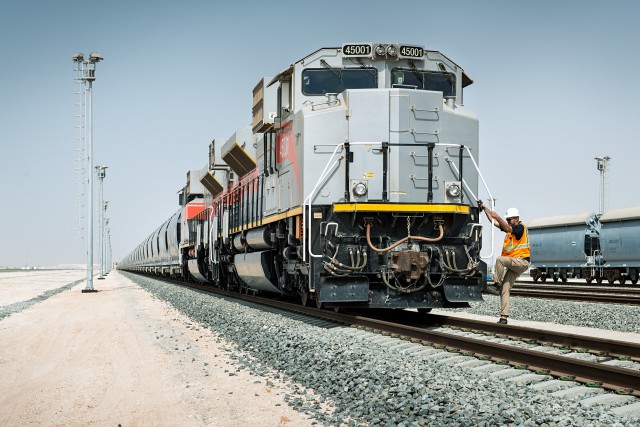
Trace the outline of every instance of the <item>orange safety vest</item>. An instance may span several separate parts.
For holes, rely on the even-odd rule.
[[[523,225],[524,231],[520,239],[516,240],[515,236],[511,233],[507,233],[505,237],[503,245],[502,256],[517,258],[530,258],[530,246],[528,236],[528,232],[527,227]],[[523,224],[520,221],[519,224]]]

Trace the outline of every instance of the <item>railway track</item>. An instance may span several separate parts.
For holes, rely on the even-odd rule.
[[[524,283],[517,282],[514,289],[533,290],[556,290],[566,292],[589,292],[606,293],[616,295],[635,295],[640,296],[640,287],[619,287],[597,286],[588,286],[576,284],[574,285],[565,285],[567,284],[557,285],[547,284],[547,285]]]
[[[599,387],[621,394],[640,397],[640,344],[556,332],[480,321],[469,321],[447,316],[425,314],[404,310],[370,312],[363,314],[355,311],[339,312],[302,306],[296,303],[227,291],[207,286],[189,285],[194,288],[219,295],[340,323],[420,344],[428,345],[469,356],[511,366],[518,369],[526,369],[536,374],[584,384],[591,387]],[[570,357],[566,354],[579,354]]]
[[[595,287],[574,285],[540,285],[524,284],[518,281],[511,291],[511,296],[517,296],[538,298],[568,300],[591,302],[609,303],[635,305],[640,305],[640,289],[626,288]]]
[[[522,277],[522,276],[517,279],[517,284],[533,284],[543,286],[558,286],[594,288],[599,287],[610,289],[613,288],[625,288],[634,289],[632,288],[640,289],[640,286],[637,286],[631,282],[627,281],[623,284],[617,282],[613,283],[601,282],[599,283],[595,281],[592,284],[582,279],[569,279],[566,281],[540,281],[542,280],[535,281],[529,277]]]

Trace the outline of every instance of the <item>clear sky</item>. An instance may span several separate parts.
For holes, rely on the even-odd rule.
[[[339,46],[347,42],[406,42],[441,51],[466,70],[475,82],[465,91],[465,105],[477,114],[480,121],[480,166],[501,214],[510,206],[518,207],[525,222],[534,218],[598,210],[599,177],[594,156],[612,156],[608,177],[607,204],[610,209],[640,206],[636,171],[640,152],[640,79],[635,75],[640,69],[640,3],[633,1],[455,1],[407,0],[398,2],[372,0],[274,1],[92,1],[0,0],[0,180],[1,266],[44,265],[85,262],[85,242],[77,237],[75,157],[77,100],[72,54],[98,52],[106,59],[98,64],[93,92],[95,163],[108,165],[103,197],[108,201],[114,260],[124,256],[178,208],[178,190],[185,185],[187,171],[205,166],[209,143],[214,137],[227,138],[237,129],[251,123],[252,89],[261,77],[274,75],[293,62],[322,47]]]

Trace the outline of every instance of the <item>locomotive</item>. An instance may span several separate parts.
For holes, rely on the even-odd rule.
[[[633,284],[637,284],[640,274],[640,207],[634,207],[609,211],[599,216],[593,213],[537,219],[530,222],[528,226],[531,249],[531,266],[530,273],[533,280],[545,282],[550,277],[555,283],[559,280],[566,282],[568,278],[585,279],[588,284],[595,280],[599,285],[605,279],[611,284],[617,281],[622,285],[628,280]]]
[[[304,305],[315,303],[317,307],[410,308],[427,311],[434,307],[461,307],[482,299],[481,290],[486,284],[486,263],[481,259],[482,231],[475,199],[481,177],[477,162],[479,147],[478,118],[463,105],[463,90],[473,82],[463,69],[443,54],[417,45],[386,43],[354,43],[316,50],[273,76],[261,78],[253,90],[252,122],[227,139],[215,138],[209,146],[209,160],[206,168],[190,170],[180,196],[181,208],[117,265],[119,269],[171,276],[235,290],[272,293],[299,298]]]

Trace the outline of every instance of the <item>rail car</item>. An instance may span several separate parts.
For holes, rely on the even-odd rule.
[[[612,210],[605,213],[599,218],[601,224],[600,243],[606,263],[600,277],[606,278],[610,284],[617,280],[623,285],[628,279],[633,284],[637,284],[640,273],[640,207],[633,207],[624,209]]]
[[[565,282],[570,278],[590,277],[595,275],[596,269],[604,264],[599,245],[600,224],[595,213],[583,213],[581,214],[551,217],[532,220],[527,226],[529,233],[532,266],[530,272],[532,279],[544,282],[550,277],[555,283],[559,280]]]
[[[617,281],[623,285],[627,280],[636,285],[640,276],[640,207],[611,210],[600,216],[593,213],[537,219],[528,224],[529,236],[531,247],[531,266],[530,273],[533,280],[545,282],[550,277],[555,283],[559,280],[566,282],[568,278],[585,279],[587,283],[607,281],[612,284]]]
[[[482,231],[475,199],[481,179],[477,161],[479,150],[478,118],[463,105],[463,90],[473,82],[461,67],[441,53],[416,45],[385,43],[359,43],[318,49],[271,77],[261,78],[253,91],[252,123],[226,139],[215,138],[209,146],[209,162],[203,170],[189,170],[181,196],[181,209],[117,265],[119,269],[176,276],[230,289],[256,291],[296,297],[304,304],[314,303],[319,307],[406,308],[460,307],[482,299],[481,290],[486,284],[486,264],[481,259]]]

